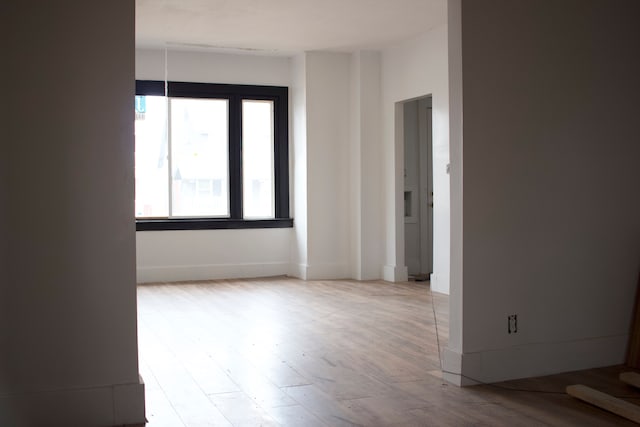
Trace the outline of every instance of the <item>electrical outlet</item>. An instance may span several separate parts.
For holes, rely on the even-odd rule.
[[[508,334],[517,333],[518,330],[517,315],[518,314],[508,315]]]

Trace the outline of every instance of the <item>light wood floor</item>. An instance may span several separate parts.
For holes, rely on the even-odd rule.
[[[504,383],[500,387],[553,391],[557,394],[514,391],[492,386],[457,388],[441,380],[432,298],[427,281],[396,284],[380,282],[328,281],[307,282],[286,278],[145,285],[138,287],[140,368],[146,386],[148,426],[341,426],[606,426],[635,424],[563,395],[565,385],[580,383],[617,395],[638,397],[633,402],[640,404],[640,394],[621,384],[616,377],[622,366]],[[433,294],[441,349],[446,346],[448,333],[448,300],[445,295]]]

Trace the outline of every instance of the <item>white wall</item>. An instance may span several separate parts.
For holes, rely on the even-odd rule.
[[[461,378],[446,373],[447,371],[455,373],[461,373],[463,300],[463,199],[462,182],[463,172],[462,115],[463,111],[461,25],[461,0],[448,0],[447,11],[449,95],[450,195],[450,285],[449,308],[449,335],[448,344],[443,356],[444,378],[454,383],[461,384]]]
[[[138,375],[136,323],[135,242],[133,211],[133,122],[131,102],[134,91],[134,2],[87,3],[83,1],[45,2],[36,6],[19,1],[3,3],[2,26],[6,40],[3,64],[3,104],[9,106],[3,114],[2,157],[8,159],[1,184],[8,193],[2,201],[2,242],[10,248],[1,265],[6,264],[0,286],[3,304],[0,316],[1,351],[5,359],[0,367],[0,426],[64,425],[101,426],[144,423],[144,390]]]
[[[4,208],[9,204],[9,156],[6,155],[8,148],[7,144],[8,138],[1,138],[0,144],[0,194],[0,236],[8,236],[10,225],[8,221],[8,209]],[[0,325],[9,325],[9,318],[7,317],[9,300],[9,291],[8,287],[9,281],[9,243],[8,238],[4,237],[0,239]],[[0,351],[0,395],[8,394],[8,386],[9,382],[8,375],[10,370],[7,364],[5,351]],[[0,129],[9,129],[8,121],[9,119],[9,106],[7,102],[2,102],[0,105]],[[7,328],[0,327],[0,348],[4,349],[8,348],[8,332]],[[1,81],[8,81],[8,72],[7,67],[0,67],[0,77]],[[0,413],[5,410],[2,406],[2,399],[0,399]]]
[[[381,160],[382,152],[381,124],[381,54],[376,51],[360,51],[352,54],[350,65],[350,84],[351,88],[350,123],[351,132],[349,168],[350,189],[349,200],[351,212],[350,225],[351,277],[360,280],[380,279],[382,275],[384,244],[382,223],[383,219]]]
[[[143,283],[147,282],[233,278],[266,277],[287,274],[289,267],[289,257],[291,241],[291,229],[265,229],[156,231],[137,232],[137,246],[138,282]]]
[[[250,84],[282,85],[290,87],[291,167],[291,203],[295,229],[185,231],[137,232],[138,282],[257,276],[287,274],[308,279],[351,278],[350,239],[350,198],[361,200],[366,211],[361,222],[365,228],[365,239],[361,241],[364,266],[358,278],[379,279],[381,243],[379,237],[379,196],[376,176],[371,178],[355,192],[351,193],[349,170],[351,140],[350,55],[345,53],[307,52],[293,58],[222,54],[218,53],[169,51],[165,54],[164,50],[138,50],[136,57],[136,77],[140,79],[165,79],[165,71],[168,80]],[[359,83],[369,90],[363,91],[362,121],[364,148],[360,159],[368,177],[379,172],[378,132],[379,70],[379,54],[364,53],[366,72]]]
[[[299,278],[306,278],[306,272],[308,264],[308,234],[307,183],[307,127],[306,104],[306,59],[305,54],[300,54],[292,58],[291,114],[292,120],[291,124],[293,137],[290,146],[291,170],[292,184],[291,201],[292,207],[291,214],[295,221],[292,239],[290,275]]]
[[[136,53],[136,79],[165,80],[165,74],[169,81],[178,81],[212,83],[245,84],[287,86],[291,83],[290,58],[281,56],[269,56],[219,53],[212,51],[191,51],[169,50],[157,49],[145,49],[137,48]]]
[[[191,231],[137,231],[138,282],[271,276],[289,274],[289,268],[293,230],[289,228],[271,229],[217,230]],[[211,83],[251,84],[285,86],[291,86],[291,62],[290,58],[252,55],[236,55],[211,52],[169,51],[165,54],[165,50],[137,49],[136,54],[136,79],[165,80],[165,73],[168,80]],[[293,89],[290,98],[296,100]]]
[[[212,277],[244,277],[251,272],[268,272],[307,278],[340,278],[406,280],[402,207],[402,139],[395,139],[395,103],[426,95],[433,95],[434,111],[434,272],[431,285],[435,291],[448,292],[449,274],[448,176],[445,171],[448,160],[448,108],[446,26],[440,26],[419,37],[387,48],[384,52],[364,51],[353,53],[306,52],[291,58],[197,52],[168,51],[167,56],[167,76],[168,80],[286,85],[290,87],[291,165],[291,203],[294,229],[209,232],[137,232],[139,281],[193,279]],[[165,52],[161,50],[137,50],[136,77],[140,79],[165,79]],[[228,246],[255,245],[250,259],[217,256]],[[197,236],[198,248],[204,251],[196,263],[183,255],[192,236]],[[273,249],[265,239],[277,239]],[[292,240],[289,246],[282,244],[288,237]]]
[[[631,312],[640,268],[640,167],[640,141],[638,137],[640,52],[640,4],[635,1],[584,1],[554,2],[462,1],[462,63],[464,151],[463,188],[463,297],[461,361],[464,374],[487,382],[623,363],[628,336]],[[518,314],[518,334],[507,334],[507,315]]]
[[[306,95],[306,108],[307,196],[307,262],[305,278],[312,279],[346,278],[350,276],[349,209],[349,165],[350,117],[349,113],[350,103],[350,59],[349,54],[321,52],[306,52],[305,57]]]
[[[296,223],[293,247],[291,275],[307,279],[353,278],[360,280],[381,278],[381,254],[383,246],[380,230],[380,146],[379,126],[380,74],[380,55],[376,52],[363,51],[352,54],[321,52],[306,52],[293,59],[294,85],[293,111],[294,203]]]
[[[383,164],[386,246],[384,279],[393,281],[406,280],[407,272],[404,256],[403,177],[404,150],[402,108],[397,103],[427,95],[433,95],[433,171],[434,195],[434,232],[433,273],[430,285],[435,292],[449,293],[449,261],[450,229],[449,176],[446,169],[449,162],[449,118],[447,29],[446,25],[440,25],[418,37],[387,48],[382,53],[382,121],[384,144]]]

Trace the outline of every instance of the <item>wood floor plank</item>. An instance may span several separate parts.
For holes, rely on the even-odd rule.
[[[269,427],[278,426],[278,423],[252,399],[247,396],[244,392],[236,392],[232,393],[224,393],[209,395],[209,398],[226,418],[235,426],[249,427],[258,426]]]
[[[624,367],[605,368],[509,382],[501,384],[459,388],[442,381],[439,353],[448,341],[448,296],[429,292],[428,282],[392,284],[380,281],[303,281],[282,277],[250,280],[224,280],[144,285],[138,288],[140,368],[147,387],[147,414],[150,427],[216,425],[236,426],[275,425],[298,427],[374,426],[624,426],[633,423],[570,398],[562,392],[567,385],[579,383],[640,403],[640,392],[620,382],[617,377]]]
[[[167,397],[150,369],[142,359],[140,362],[140,375],[144,378],[145,384],[146,409],[147,427],[184,427],[184,424],[180,418]]]
[[[269,414],[277,421],[279,425],[286,427],[296,427],[300,426],[311,427],[329,427],[329,425],[323,422],[317,417],[308,411],[301,405],[296,405],[272,408],[268,409]]]
[[[314,385],[307,385],[305,386],[287,387],[286,390],[288,395],[294,399],[308,411],[328,425],[338,427],[349,427],[363,425],[360,418],[340,402]]]

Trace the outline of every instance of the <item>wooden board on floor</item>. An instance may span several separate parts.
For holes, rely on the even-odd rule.
[[[622,372],[624,373],[620,373],[619,378],[621,381],[629,385],[633,386],[637,388],[640,388],[640,374],[633,372]]]
[[[640,369],[640,277],[639,277],[633,314],[633,319],[631,327],[627,352],[626,364],[633,368]]]
[[[570,385],[566,389],[567,394],[620,416],[628,419],[637,423],[640,423],[640,407],[631,403],[583,385]]]

